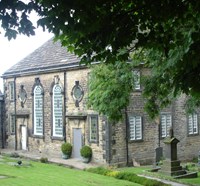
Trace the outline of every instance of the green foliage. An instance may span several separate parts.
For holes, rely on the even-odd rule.
[[[113,170],[102,167],[98,167],[96,168],[91,168],[86,170],[89,172],[90,172],[103,175],[108,176],[114,177],[118,179],[125,180],[136,183],[143,185],[154,186],[169,186],[169,185],[156,180],[149,179],[141,176],[137,176],[136,174],[130,172],[126,172],[114,171]]]
[[[193,162],[194,163],[188,162],[190,163],[187,163],[184,165],[183,166],[184,169],[191,172],[199,172],[199,170],[200,170],[198,165],[196,161],[195,163]]]
[[[97,167],[95,168],[91,168],[87,169],[87,171],[93,173],[103,175],[105,176],[111,173],[112,171],[112,170],[102,167]]]
[[[41,163],[48,163],[48,158],[44,157],[41,157],[40,160]]]
[[[154,186],[169,186],[169,184],[166,184],[156,180],[147,179],[147,178],[140,176],[138,176],[135,174],[127,172],[121,172],[115,176],[117,177],[115,178],[129,181],[136,183],[138,183],[143,185]]]
[[[90,76],[89,85],[88,106],[98,111],[102,114],[107,115],[110,120],[115,121],[121,120],[124,112],[124,108],[128,107],[130,96],[131,91],[133,91],[133,74],[131,68],[131,64],[123,62],[117,62],[113,64],[107,64],[103,63],[99,65],[96,65],[92,70]]]
[[[17,34],[23,34],[28,36],[33,35],[35,35],[35,31],[34,33],[35,28],[30,20],[29,16],[30,12],[34,10],[37,11],[39,10],[39,7],[37,3],[32,1],[28,3],[23,2],[19,0],[13,1],[9,1],[3,0],[1,1],[0,2],[0,20],[1,26],[5,31],[5,37],[7,37],[10,41],[13,37],[14,40],[16,38]]]
[[[198,157],[193,157],[192,162],[194,163],[198,163]]]
[[[72,145],[69,143],[64,143],[61,145],[61,149],[62,153],[67,155],[71,156],[72,150]]]
[[[10,154],[10,157],[16,158],[20,157],[18,153],[14,152]]]
[[[67,46],[69,51],[73,52],[81,58],[81,62],[88,63],[101,61],[112,66],[117,61],[123,63],[131,58],[138,62],[144,62],[145,67],[152,68],[152,75],[147,78],[146,82],[147,88],[143,91],[147,101],[146,109],[152,118],[156,116],[162,108],[171,103],[172,98],[184,93],[194,100],[190,105],[199,106],[200,88],[199,84],[200,80],[200,57],[199,53],[200,49],[200,2],[184,0],[176,1],[160,1],[144,0],[131,2],[122,0],[115,1],[95,1],[91,0],[87,3],[80,0],[67,1],[65,0],[56,1],[42,0],[31,1],[26,3],[20,0],[10,1],[2,0],[0,3],[0,20],[2,28],[5,30],[5,36],[9,39],[16,38],[17,34],[34,35],[34,27],[29,18],[29,13],[34,10],[39,16],[38,25],[55,34],[56,38],[60,40],[63,46]],[[100,86],[103,90],[103,95],[98,102],[92,95],[90,103],[102,113],[105,113],[114,107],[117,115],[121,115],[120,110],[127,105],[127,101],[124,97],[125,93],[121,93],[122,97],[114,91],[105,91],[105,87],[112,84],[112,90],[116,90],[118,86],[111,76],[115,76],[112,74],[107,74],[109,78],[105,82],[105,86]],[[119,106],[116,110],[115,107],[117,99],[110,101],[113,96],[120,98],[119,102]],[[104,104],[97,104],[106,101],[110,107],[107,111]],[[109,113],[110,117],[118,120],[120,117],[115,118],[112,113]],[[129,96],[129,90],[120,88],[120,92],[125,90]]]
[[[82,157],[87,158],[91,158],[92,156],[92,150],[90,146],[84,145],[86,146],[84,146],[80,149],[80,153]]]

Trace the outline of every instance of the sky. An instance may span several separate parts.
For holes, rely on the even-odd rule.
[[[3,29],[0,26],[0,33],[1,31],[0,38],[0,76],[7,70],[22,59],[31,53],[40,46],[48,40],[53,37],[53,34],[51,34],[47,32],[43,32],[42,28],[38,28],[37,27],[35,36],[30,36],[30,37],[22,35],[18,35],[16,39],[12,39],[11,41],[8,41],[8,39],[4,37]],[[3,81],[1,77],[0,80],[0,89],[3,93]],[[36,15],[31,15],[34,22],[36,19]]]

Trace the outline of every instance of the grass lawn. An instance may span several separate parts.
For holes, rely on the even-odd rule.
[[[150,176],[159,178],[172,181],[175,182],[182,183],[188,185],[195,186],[199,186],[200,184],[200,173],[197,168],[192,170],[189,170],[193,172],[198,172],[198,176],[197,178],[181,179],[173,179],[172,177],[164,175],[160,173],[154,172],[150,172],[146,171],[149,170],[153,167],[152,166],[146,167],[140,166],[142,167],[131,167],[118,169],[121,171],[131,172],[137,174],[141,174]]]
[[[104,185],[113,186],[141,186],[138,184],[129,182],[129,181],[120,180],[110,177],[100,175],[91,173],[84,171],[77,170],[64,167],[53,164],[46,164],[32,161],[22,160],[22,166],[15,166],[13,162],[17,162],[19,159],[10,159],[6,157],[2,157],[0,163],[0,177],[4,175],[8,177],[4,178],[0,178],[0,185],[5,186],[56,186],[67,186],[65,185],[72,186],[100,186]]]

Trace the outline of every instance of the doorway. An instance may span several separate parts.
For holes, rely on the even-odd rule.
[[[23,125],[21,127],[21,144],[22,150],[27,150],[27,127]]]
[[[73,158],[81,159],[79,158],[81,158],[80,151],[80,150],[82,146],[82,135],[81,128],[73,128]]]

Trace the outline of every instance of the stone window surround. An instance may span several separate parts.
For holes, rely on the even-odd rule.
[[[14,96],[15,92],[14,87],[14,81],[11,81],[7,84],[9,84],[9,99],[10,101],[14,101]]]
[[[99,118],[98,114],[91,114],[89,115],[88,116],[88,139],[89,143],[94,143],[98,144],[99,142]],[[97,127],[96,134],[96,140],[91,139],[91,119],[92,117],[96,117],[97,121],[97,124],[96,129]]]
[[[54,120],[53,117],[54,119],[53,108],[53,103],[54,105],[53,100],[53,90],[55,86],[55,85],[59,85],[61,88],[62,100],[63,98],[63,94],[64,94],[62,86],[60,83],[60,78],[57,76],[54,77],[54,82],[52,82],[50,92],[51,98],[52,96],[51,101],[51,109],[52,113],[51,124],[51,139],[56,140],[62,140],[64,139],[63,135],[61,136],[55,136],[53,133],[53,126],[54,124],[53,125]],[[62,101],[62,105],[64,104]],[[65,112],[63,110],[62,110],[62,112]],[[61,121],[64,122],[64,121],[65,120]],[[65,113],[63,113],[61,113],[63,114]]]
[[[31,94],[33,98],[32,101],[33,102],[32,107],[33,112],[32,116],[33,114],[32,121],[33,125],[32,130],[32,137],[37,138],[43,139],[44,137],[44,89],[41,83],[39,78],[37,78],[39,77],[35,78],[35,82],[32,88],[32,94]],[[41,86],[42,90],[42,99],[43,103],[42,107],[43,115],[43,132],[40,136],[40,133],[39,135],[34,133],[35,125],[35,120],[34,116],[35,116],[34,112],[35,114],[34,109],[34,91],[36,86]]]
[[[11,135],[15,135],[15,115],[11,114],[9,116],[9,125],[10,133]]]
[[[131,72],[133,72],[133,76],[134,86],[135,86],[134,89],[136,91],[141,91],[141,73],[140,69],[135,69]],[[134,79],[134,76],[137,76],[137,80]]]
[[[134,142],[143,142],[143,117],[141,115],[135,114],[129,114],[128,119],[128,123],[129,123],[128,127],[128,131],[129,137],[128,135],[129,141],[129,143]],[[140,117],[140,122],[141,120],[140,124],[141,130],[141,138],[139,139],[131,139],[131,138],[130,134],[131,136],[130,131],[130,117],[135,117],[133,118]]]
[[[198,123],[199,118],[198,114],[195,112],[196,113],[189,114],[187,117],[187,135],[190,136],[194,136],[199,135],[199,121]],[[192,128],[194,131],[194,116],[196,116],[197,124],[197,132],[192,131],[194,132],[190,134],[189,131],[189,117],[192,116]]]

